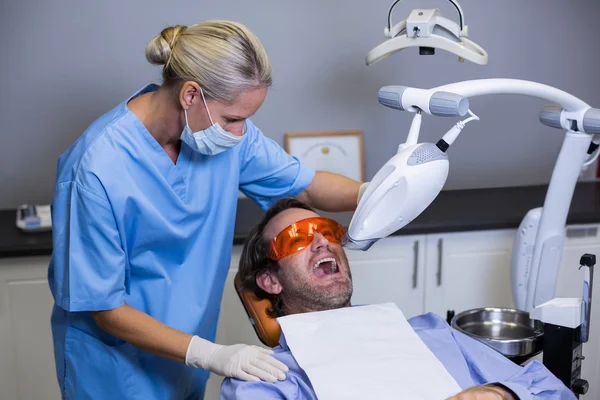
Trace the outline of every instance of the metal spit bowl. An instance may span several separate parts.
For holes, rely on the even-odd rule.
[[[534,356],[542,351],[543,343],[543,323],[539,321],[530,319],[528,312],[506,308],[478,308],[465,311],[456,315],[451,322],[452,327],[463,333],[476,339],[491,347],[510,359],[521,359]]]

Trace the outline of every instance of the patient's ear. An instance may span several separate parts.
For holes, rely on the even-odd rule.
[[[282,290],[282,287],[277,276],[271,272],[264,272],[256,277],[256,282],[259,287],[264,291],[270,294],[280,294]]]

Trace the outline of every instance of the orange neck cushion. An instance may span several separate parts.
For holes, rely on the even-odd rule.
[[[267,299],[259,299],[255,294],[248,290],[242,288],[239,276],[237,273],[234,280],[234,285],[239,297],[243,304],[247,314],[261,342],[267,346],[271,347],[275,347],[279,344],[279,340],[281,333],[281,329],[277,321],[267,315],[267,311],[271,306],[271,301]]]

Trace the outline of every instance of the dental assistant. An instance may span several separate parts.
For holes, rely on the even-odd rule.
[[[347,211],[355,209],[360,183],[339,175],[313,171],[270,140],[248,119],[262,106],[272,80],[270,63],[259,39],[243,25],[227,21],[208,21],[196,25],[167,27],[148,44],[145,57],[153,64],[163,65],[161,86],[147,85],[95,121],[59,159],[52,208],[54,248],[47,277],[55,302],[51,319],[57,375],[63,399],[202,399],[209,372],[245,380],[273,381],[284,378],[287,367],[270,355],[270,350],[243,344],[227,346],[213,344],[224,283],[228,272],[239,189],[264,209],[282,197],[295,197],[317,208],[330,211]]]

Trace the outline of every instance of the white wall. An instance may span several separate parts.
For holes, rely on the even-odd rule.
[[[212,18],[239,20],[255,31],[267,49],[274,67],[274,84],[266,102],[254,119],[267,135],[282,143],[285,132],[361,129],[365,132],[366,176],[370,179],[405,137],[411,115],[385,108],[377,103],[377,91],[382,85],[395,84],[429,87],[460,80],[489,77],[523,78],[557,86],[600,108],[600,82],[598,78],[600,25],[597,20],[600,4],[593,0],[461,0],[472,38],[490,53],[488,66],[457,62],[454,56],[440,52],[434,57],[417,56],[417,49],[409,49],[371,67],[364,66],[365,53],[384,40],[382,34],[391,0],[313,0],[295,1],[265,0],[247,1],[133,0],[121,1],[25,0],[0,2],[0,117],[2,143],[0,147],[0,208],[14,207],[25,202],[47,203],[51,200],[56,159],[95,119],[149,81],[158,81],[161,72],[144,61],[144,46],[160,29],[173,24],[190,24]],[[446,189],[534,184],[547,182],[562,139],[561,132],[541,125],[537,118],[542,101],[514,96],[473,98],[470,105],[483,120],[469,125],[449,154],[453,163]],[[415,7],[439,7],[447,17],[456,18],[452,5],[441,0],[405,0],[396,7],[395,18],[399,20]],[[422,140],[436,141],[455,121],[424,117]]]

